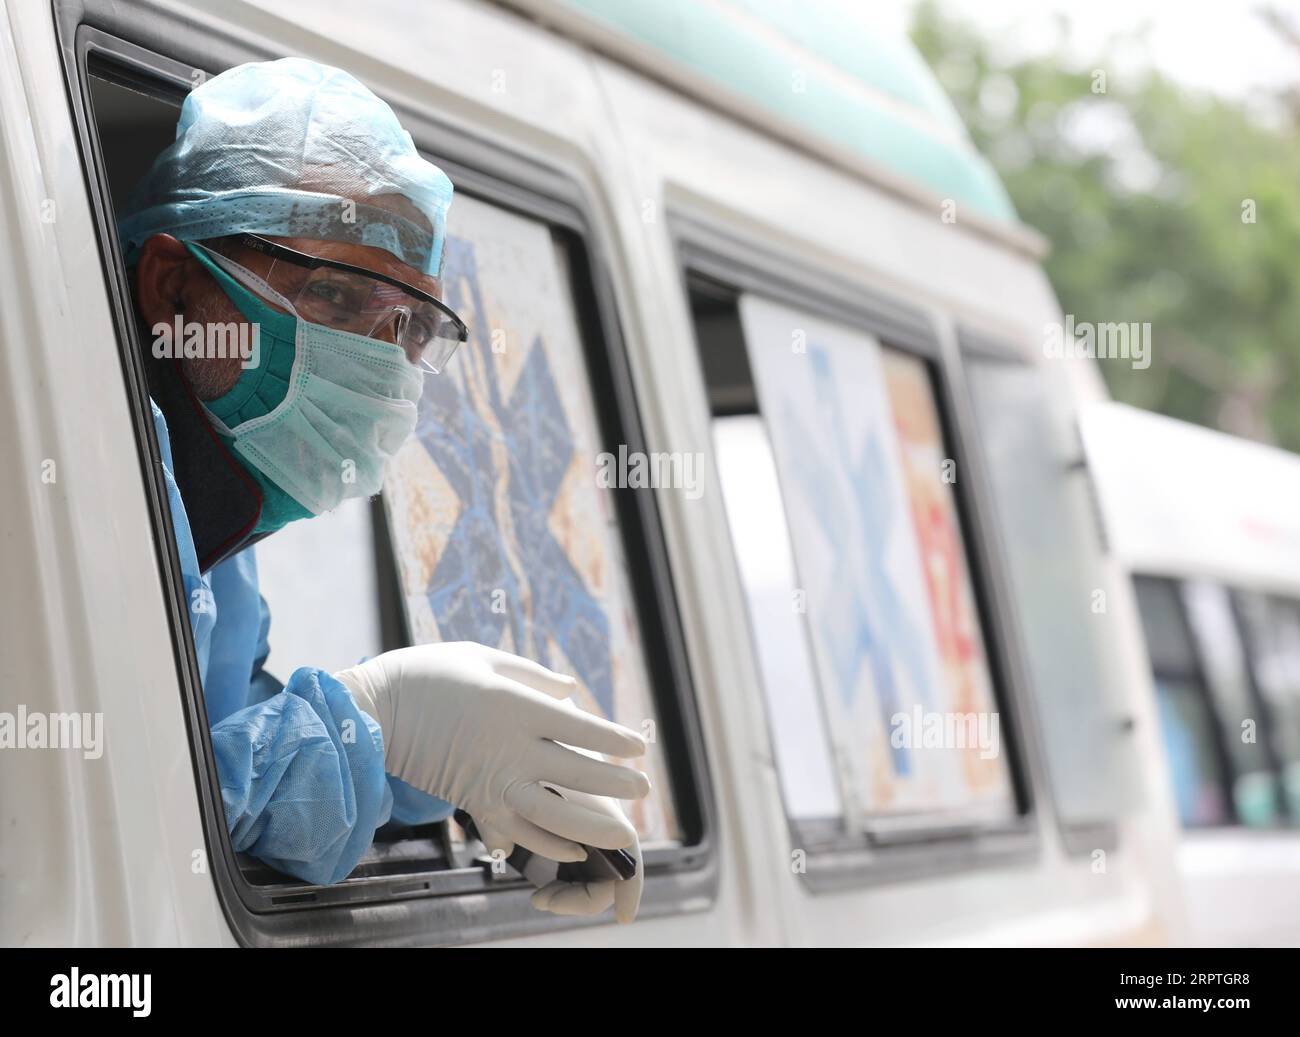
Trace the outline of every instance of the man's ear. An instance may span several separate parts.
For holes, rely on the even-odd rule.
[[[148,238],[142,245],[136,268],[136,300],[139,313],[149,328],[159,323],[170,324],[177,313],[183,311],[188,280],[193,276],[193,259],[183,242],[169,235],[159,234]]]

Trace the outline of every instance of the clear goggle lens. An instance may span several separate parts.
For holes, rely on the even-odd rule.
[[[412,364],[435,373],[441,372],[465,337],[464,327],[450,312],[397,286],[356,273],[327,267],[310,270],[277,259],[272,264],[266,280],[269,285],[292,302],[296,313],[305,320],[339,330],[394,343],[403,349]]]

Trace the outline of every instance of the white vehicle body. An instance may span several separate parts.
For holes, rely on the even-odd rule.
[[[94,762],[71,753],[0,750],[0,933],[4,944],[231,944],[238,939],[213,877],[177,654],[94,217],[50,4],[0,0],[0,438],[6,500],[0,511],[0,644],[5,708],[104,714],[106,751]],[[1015,347],[1019,361],[1040,369],[1054,406],[1065,412],[1105,395],[1091,365],[1043,359],[1042,327],[1061,318],[1030,232],[977,219],[947,223],[936,216],[944,200],[866,162],[856,167],[701,101],[688,82],[646,55],[640,66],[564,5],[447,0],[414,6],[383,0],[364,7],[307,0],[135,4],[143,23],[156,13],[231,53],[302,54],[346,68],[402,110],[423,112],[569,178],[590,202],[592,236],[607,264],[648,443],[672,450],[709,443],[708,417],[673,226],[698,225],[919,309],[932,323],[945,356],[958,351],[958,325]],[[1023,746],[1035,807],[1027,823],[1033,849],[1011,862],[814,892],[789,866],[790,842],[746,609],[714,471],[700,501],[662,494],[662,518],[713,789],[716,894],[627,926],[552,929],[505,939],[547,945],[1101,944],[1182,942],[1187,936],[1173,856],[1177,836],[1134,599],[1123,569],[1093,544],[1087,564],[1110,605],[1096,620],[1132,731],[1122,813],[1106,852],[1068,846],[1052,801],[1035,701],[1023,702]],[[427,942],[458,942],[465,934],[438,932]],[[505,70],[507,89],[493,90],[493,70]]]
[[[1300,457],[1279,449],[1120,404],[1106,403],[1088,407],[1082,418],[1083,433],[1112,552],[1136,576],[1162,579],[1183,588],[1221,587],[1288,600],[1300,598]],[[1178,851],[1194,941],[1200,944],[1294,946],[1300,942],[1300,900],[1294,895],[1300,873],[1300,834],[1284,828],[1253,829],[1238,822],[1184,831]],[[1202,668],[1213,671],[1212,650],[1202,629],[1191,626]]]

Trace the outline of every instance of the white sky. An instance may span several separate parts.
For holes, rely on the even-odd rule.
[[[1300,85],[1300,51],[1287,46],[1255,13],[1266,3],[1290,16],[1300,27],[1300,0],[1038,0],[944,0],[942,7],[982,28],[989,37],[1003,41],[1011,55],[1049,50],[1056,37],[1057,19],[1064,14],[1069,20],[1069,44],[1083,63],[1103,54],[1119,65],[1148,61],[1170,77],[1190,87],[1236,98],[1246,97],[1254,88]],[[872,0],[873,14],[897,28],[905,28],[916,0]],[[1149,50],[1131,54],[1119,52],[1106,44],[1110,37],[1147,26]],[[1123,68],[1108,68],[1109,73],[1123,75]]]

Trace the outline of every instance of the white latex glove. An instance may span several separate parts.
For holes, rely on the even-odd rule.
[[[638,733],[561,702],[576,691],[576,682],[531,661],[475,643],[459,642],[411,647],[389,652],[335,675],[348,689],[359,707],[378,722],[384,737],[386,771],[417,788],[462,808],[474,818],[486,847],[510,855],[516,842],[535,853],[556,861],[582,861],[587,854],[578,843],[609,849],[627,848],[636,835],[619,811],[616,817],[592,798],[642,799],[650,790],[648,778],[636,770],[587,756],[565,745],[622,758],[643,756],[647,745]],[[564,800],[545,790],[542,781],[573,792]]]
[[[586,915],[599,914],[614,905],[616,919],[621,923],[630,923],[636,918],[644,883],[644,867],[637,833],[624,816],[617,802],[611,799],[566,789],[563,793],[567,800],[615,817],[626,827],[630,840],[624,847],[636,859],[637,868],[635,876],[625,880],[604,880],[581,883],[552,881],[533,892],[531,900],[533,907],[560,915]]]

